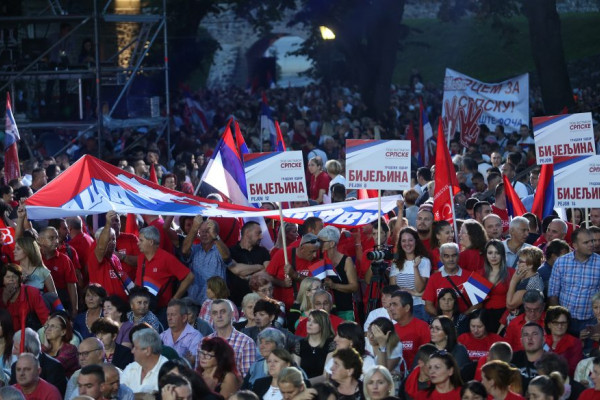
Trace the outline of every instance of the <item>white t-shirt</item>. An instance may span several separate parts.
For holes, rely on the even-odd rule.
[[[362,367],[363,375],[371,368],[377,365],[373,356],[369,355],[365,355],[364,357],[363,355],[363,365]],[[331,368],[333,364],[333,357],[331,357],[326,363],[324,367],[324,371],[328,374],[331,375]],[[400,358],[402,354],[400,350]],[[397,348],[400,347],[400,348],[403,346],[397,346]],[[362,375],[361,378],[362,380]]]
[[[406,260],[404,263],[404,268],[400,271],[394,262],[392,265],[390,272],[390,278],[396,276],[396,284],[401,288],[412,290],[416,290],[414,272],[414,260]],[[424,278],[429,278],[431,271],[431,263],[429,259],[425,257],[422,257],[418,267],[420,275]],[[422,305],[425,303],[420,296],[413,296],[413,305]]]
[[[265,400],[283,400],[283,397],[278,387],[270,386],[268,391],[264,394],[262,399]]]

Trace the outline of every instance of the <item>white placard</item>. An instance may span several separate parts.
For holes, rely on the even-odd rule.
[[[589,112],[585,113],[568,114],[540,117],[533,117],[534,136],[536,148],[536,160],[538,165],[545,164],[560,163],[570,158],[596,154],[592,118],[592,114]]]
[[[594,156],[574,158],[559,164],[555,164],[554,171],[554,187],[555,207],[572,208],[600,207],[600,156],[594,155]]]
[[[398,190],[410,189],[411,161],[411,142],[403,140],[369,140],[347,139],[346,144],[346,177],[348,184],[348,189],[365,189]]]
[[[248,198],[251,203],[268,202],[308,201],[303,159],[301,151],[290,151],[287,152],[249,153],[243,155],[246,179]]]

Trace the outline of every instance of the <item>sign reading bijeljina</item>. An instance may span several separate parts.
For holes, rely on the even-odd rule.
[[[250,203],[269,202],[307,201],[307,192],[303,159],[301,151],[290,151],[287,152],[249,153],[243,155],[248,197]]]
[[[411,159],[411,142],[404,140],[370,140],[348,139],[346,143],[346,165],[348,189],[362,189],[401,190],[410,189]]]

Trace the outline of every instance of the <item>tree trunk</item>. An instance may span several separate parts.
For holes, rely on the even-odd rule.
[[[534,60],[540,84],[545,113],[551,115],[560,113],[565,107],[570,108],[574,105],[573,97],[563,49],[560,18],[556,10],[556,0],[523,0],[523,12],[528,18],[532,56]]]

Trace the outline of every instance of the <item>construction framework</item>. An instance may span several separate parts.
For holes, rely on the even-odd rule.
[[[0,52],[8,62],[0,62],[0,93],[10,91],[13,99],[17,99],[16,86],[26,81],[45,82],[60,80],[77,84],[79,121],[32,121],[32,117],[15,110],[17,116],[25,115],[24,119],[17,118],[18,129],[33,134],[40,130],[66,130],[78,132],[67,145],[55,152],[54,156],[61,153],[85,135],[96,134],[98,142],[98,158],[103,156],[103,132],[126,127],[131,128],[148,127],[157,130],[157,139],[166,136],[169,162],[171,158],[170,104],[166,0],[158,0],[149,12],[129,14],[113,12],[114,5],[112,0],[91,0],[93,7],[90,14],[71,15],[62,5],[60,0],[39,0],[39,9],[22,16],[0,16],[0,27],[16,28],[17,38],[11,37],[12,45],[6,43],[6,28],[2,33]],[[118,119],[114,117],[116,110],[126,102],[136,78],[145,73],[158,73],[164,73],[163,107],[152,104],[155,109],[152,115],[135,118]],[[86,68],[81,66],[58,68],[43,62],[67,40],[86,30],[88,35],[93,39],[95,58]],[[70,24],[70,31],[45,47],[37,57],[16,63],[14,54],[22,44],[23,39],[36,39],[36,25]],[[107,57],[101,58],[103,51],[101,29],[116,29],[117,24],[128,24],[136,27],[128,42],[115,46],[116,50]],[[83,80],[94,81],[96,118],[84,120],[82,86]],[[164,58],[159,65],[148,65],[147,57],[153,45],[158,44],[161,39],[163,43]],[[117,64],[117,60],[125,52],[130,53],[126,64]],[[117,155],[125,152],[137,143],[133,143],[111,154]],[[107,86],[112,86],[112,99],[107,98]],[[103,104],[108,104],[108,110],[103,110]],[[29,152],[34,155],[26,142]]]

